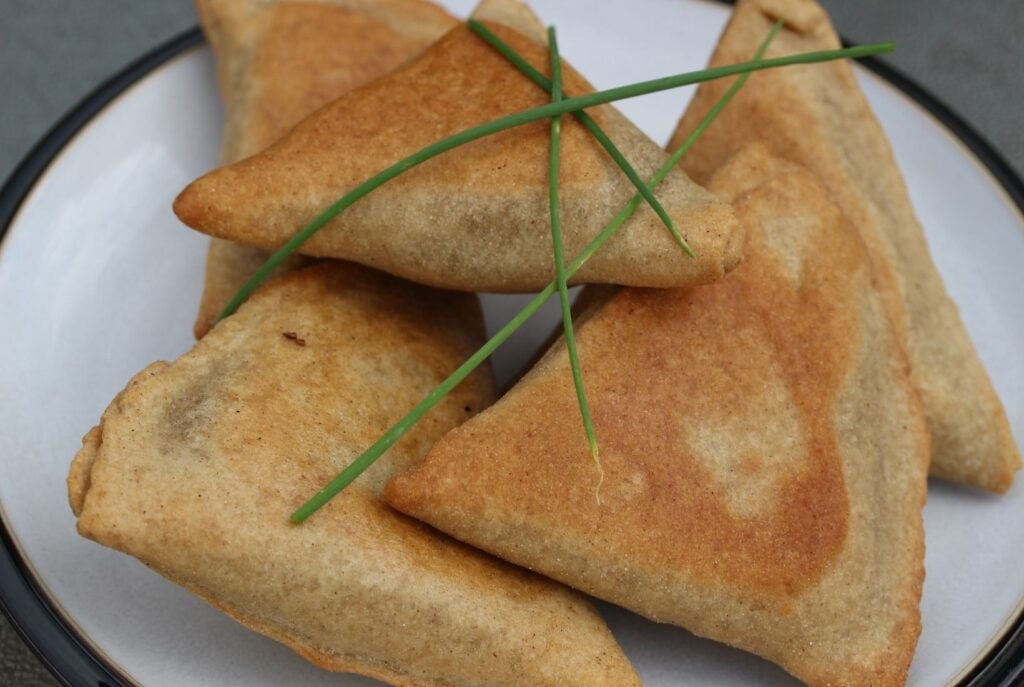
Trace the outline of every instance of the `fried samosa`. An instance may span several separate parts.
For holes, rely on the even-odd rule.
[[[290,524],[288,514],[378,437],[480,344],[482,316],[475,296],[430,290],[356,265],[329,262],[285,275],[269,284],[177,361],[155,363],[137,375],[104,413],[101,423],[86,436],[67,479],[80,534],[133,556],[247,626],[284,643],[323,668],[364,674],[398,685],[431,687],[465,685],[638,685],[638,680],[602,620],[585,599],[555,583],[497,561],[390,509],[379,497],[387,477],[417,461],[435,440],[491,401],[492,381],[482,372],[467,379],[354,485],[301,527]]]
[[[550,97],[465,26],[456,27],[413,62],[319,110],[262,153],[210,173],[187,186],[173,205],[183,223],[211,235],[269,249],[278,247],[337,199],[387,166],[432,143],[477,124],[549,102]],[[308,255],[348,259],[429,285],[455,289],[507,292],[540,290],[553,276],[547,208],[549,122],[540,121],[478,140],[436,157],[378,188],[338,216],[299,249]],[[604,282],[651,286],[680,286],[715,281],[739,261],[742,241],[732,210],[676,169],[657,190],[657,196],[698,257],[689,259],[646,204],[576,275],[579,282]],[[574,117],[566,117],[562,132],[561,200],[567,255],[576,255],[636,192],[619,168]],[[588,110],[645,179],[666,160],[666,154],[610,105]],[[538,68],[547,71],[548,51],[540,43],[503,24],[487,22],[490,29]],[[577,95],[593,90],[577,72],[565,67],[565,92]],[[494,13],[501,20],[516,21],[517,12]]]
[[[918,398],[910,385],[904,352],[887,316],[859,236],[812,175],[756,146],[742,152],[713,178],[709,188],[732,203],[748,231],[742,264],[718,284],[686,290],[623,289],[591,299],[577,330],[578,348],[600,449],[603,474],[594,466],[580,421],[565,347],[559,343],[501,400],[436,443],[422,463],[387,483],[386,501],[466,542],[660,622],[673,624],[761,655],[811,685],[903,685],[920,629],[918,608],[923,576],[923,525],[929,438]]]
[[[456,19],[426,0],[320,0],[316,2],[291,2],[287,0],[196,0],[200,22],[216,56],[221,93],[227,115],[221,154],[221,163],[231,163],[263,150],[312,112],[346,92],[383,75],[415,56],[456,24]],[[207,257],[204,289],[193,331],[199,339],[212,327],[228,302],[270,255],[265,250],[214,238]],[[277,270],[277,274],[304,266],[310,259],[295,255]]]
[[[695,180],[704,181],[727,159],[749,141],[763,140],[777,155],[804,165],[819,177],[864,238],[872,257],[888,307],[909,354],[913,384],[922,397],[932,438],[931,475],[996,492],[1008,489],[1021,462],[1004,410],[975,351],[954,302],[949,298],[934,263],[885,134],[863,95],[848,63],[840,61],[817,65],[756,73],[682,161],[685,169]],[[824,10],[813,0],[740,0],[712,58],[712,66],[748,60],[752,46],[760,42],[778,18],[786,24],[768,49],[768,57],[841,47]],[[682,141],[730,85],[725,80],[703,83],[676,131],[674,142]]]

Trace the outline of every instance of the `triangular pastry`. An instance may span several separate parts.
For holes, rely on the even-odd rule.
[[[432,143],[471,126],[548,102],[550,97],[464,25],[449,32],[415,60],[373,83],[346,94],[306,119],[279,142],[255,156],[214,171],[189,185],[175,201],[175,211],[186,224],[211,235],[269,249],[278,247],[337,199],[387,166]],[[473,142],[437,157],[383,185],[342,213],[300,249],[305,254],[354,260],[429,285],[465,290],[528,291],[541,289],[554,276],[547,215],[549,123],[540,121]],[[577,280],[653,286],[679,286],[715,281],[738,262],[742,239],[730,208],[675,169],[655,193],[698,257],[690,260],[646,204],[577,274]],[[563,126],[560,184],[566,255],[575,256],[636,192],[618,167],[575,118],[567,117]],[[588,110],[642,176],[650,177],[667,155],[610,105]],[[504,25],[489,22],[489,28],[537,67],[547,72],[548,54],[543,45]],[[577,95],[593,89],[570,67],[565,68],[566,93]]]
[[[875,262],[880,285],[909,356],[913,383],[922,398],[932,438],[931,475],[997,492],[1007,490],[1022,462],[1003,408],[976,353],[953,301],[949,298],[934,263],[885,134],[866,101],[848,62],[839,62],[756,73],[684,159],[683,166],[696,181],[705,182],[724,161],[751,140],[762,140],[775,154],[806,166],[820,179],[862,235]],[[712,58],[712,66],[745,60],[779,17],[787,23],[768,49],[767,57],[841,47],[824,10],[813,0],[740,0]],[[673,137],[676,143],[690,132],[729,86],[728,80],[702,84]]]
[[[227,115],[221,154],[222,163],[235,162],[265,149],[312,112],[348,91],[381,76],[415,56],[456,24],[456,20],[436,5],[424,0],[322,0],[311,2],[280,0],[197,0],[197,9],[203,29],[216,55],[221,93]],[[194,331],[199,339],[210,329],[231,298],[269,256],[266,250],[213,238],[206,260],[205,282]],[[278,270],[278,274],[306,265],[309,259],[296,255]]]
[[[333,261],[288,274],[260,289],[247,303],[174,363],[157,362],[139,373],[105,411],[101,423],[86,436],[67,480],[80,534],[131,555],[249,627],[286,644],[326,669],[364,674],[403,686],[639,685],[635,674],[600,617],[584,598],[551,581],[493,559],[390,509],[378,496],[388,476],[415,463],[441,435],[485,406],[493,395],[491,379],[481,372],[468,378],[350,488],[301,526],[290,525],[288,514],[369,445],[479,345],[483,326],[476,297],[431,290],[355,265]]]
[[[501,400],[436,443],[422,463],[389,482],[384,497],[394,506],[480,548],[653,619],[676,625],[764,656],[811,685],[903,685],[920,629],[918,606],[923,576],[923,509],[929,442],[920,404],[908,381],[904,351],[892,329],[860,238],[812,175],[755,147],[746,149],[713,178],[709,188],[731,202],[748,230],[744,262],[720,283],[688,290],[625,289],[593,298],[577,330],[578,347],[600,449],[603,479],[594,465],[580,423],[565,346],[558,344]]]

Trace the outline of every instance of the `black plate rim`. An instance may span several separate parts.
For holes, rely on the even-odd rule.
[[[0,509],[0,608],[26,643],[61,684],[71,687],[130,687],[133,683],[106,659],[91,650],[88,642],[49,598],[14,542]],[[52,127],[24,157],[0,188],[0,243],[35,184],[68,143],[104,108],[136,83],[173,58],[205,42],[198,26],[179,34],[137,59],[94,89]],[[970,150],[1007,194],[1012,203],[1024,214],[1024,180],[997,150],[960,115],[914,80],[880,59],[872,57],[857,60],[865,67],[903,93],[924,109]],[[1024,609],[1018,609],[1017,615],[989,651],[961,681],[958,687],[1010,687],[1024,678]]]
[[[0,608],[29,647],[61,684],[70,687],[132,687],[134,683],[109,661],[91,648],[87,640],[48,596],[44,586],[35,577],[30,564],[24,558],[9,529],[0,503]],[[141,80],[174,58],[205,43],[199,27],[193,27],[168,40],[135,60],[95,88],[55,124],[22,159],[0,188],[0,246],[23,203],[60,153],[97,114]]]

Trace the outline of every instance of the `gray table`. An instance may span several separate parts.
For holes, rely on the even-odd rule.
[[[5,178],[39,137],[63,114],[105,78],[142,53],[195,23],[191,1],[185,0],[0,0],[0,65],[4,89],[0,113],[0,178]],[[969,121],[1019,170],[1024,170],[1024,137],[1018,132],[1024,105],[1024,43],[1018,39],[1024,31],[1024,3],[1017,0],[823,0],[841,31],[853,40],[895,40],[899,50],[886,60],[914,78]],[[4,619],[0,617],[0,684],[35,687],[57,685]]]

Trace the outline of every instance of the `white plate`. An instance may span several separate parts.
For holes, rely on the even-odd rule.
[[[0,260],[0,503],[11,538],[42,587],[92,647],[127,677],[144,685],[372,685],[374,681],[319,671],[285,648],[239,626],[128,557],[77,537],[63,481],[81,437],[132,374],[155,359],[173,359],[193,345],[190,329],[200,289],[206,238],[182,228],[169,210],[174,193],[215,163],[222,121],[209,51],[196,47],[156,69],[105,107],[64,149],[32,189],[4,237]],[[1017,437],[1024,437],[1024,367],[1019,348],[1024,334],[1024,219],[986,168],[933,117],[885,81],[861,69],[862,86],[891,137],[938,264],[1007,409]],[[924,627],[909,684],[933,686],[955,680],[1004,630],[1024,596],[1024,487],[996,499],[932,482],[926,511],[927,575],[922,606]],[[722,6],[696,1],[648,0],[640,12],[636,2],[582,4],[563,0],[539,3],[543,20],[559,25],[564,54],[600,88],[703,66],[728,13]],[[657,626],[619,609],[602,608],[647,685],[788,685],[796,682],[768,663],[669,627]],[[620,107],[658,141],[666,140],[690,94],[676,91],[622,103]],[[499,373],[507,376],[549,330],[556,314],[553,309],[498,355]],[[501,322],[523,298],[487,298],[490,328]],[[466,13],[469,0],[451,1],[453,11]]]

